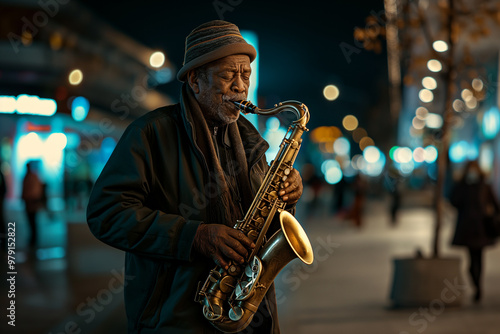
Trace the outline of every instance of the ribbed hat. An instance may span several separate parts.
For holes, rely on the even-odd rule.
[[[203,24],[194,29],[186,38],[185,47],[185,51],[183,67],[179,71],[177,75],[178,80],[185,81],[185,76],[187,72],[195,68],[230,55],[245,54],[249,56],[251,63],[256,57],[256,52],[255,48],[246,42],[243,38],[237,26],[229,22],[219,20],[215,20]]]

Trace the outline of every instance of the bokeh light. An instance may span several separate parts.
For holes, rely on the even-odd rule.
[[[433,72],[438,72],[442,70],[442,65],[438,60],[432,59],[428,61],[427,64],[428,69]]]
[[[157,51],[153,53],[152,53],[149,60],[150,61],[150,65],[155,68],[159,68],[159,67],[163,66],[163,65],[165,61],[165,56],[163,52]]]
[[[449,156],[451,161],[455,163],[459,163],[464,161],[468,157],[467,156],[469,145],[466,141],[462,140],[451,144],[449,150]]]
[[[339,137],[341,138],[336,139],[333,145],[334,152],[339,155],[348,155],[350,151],[350,144],[348,140],[344,137]]]
[[[496,137],[500,129],[500,116],[498,107],[493,107],[484,113],[482,121],[482,125],[481,129],[483,134],[486,139],[492,139]]]
[[[422,79],[422,86],[427,89],[432,90],[436,88],[437,88],[437,82],[433,77],[427,76]]]
[[[339,89],[334,85],[326,85],[323,91],[324,96],[327,100],[332,101],[337,99],[339,95]]]
[[[478,102],[476,98],[474,97],[472,97],[466,101],[465,104],[467,108],[472,110],[478,107]]]
[[[369,163],[375,163],[380,159],[381,153],[379,149],[377,147],[373,146],[367,146],[363,152],[363,156],[365,160]]]
[[[416,162],[420,163],[425,161],[425,149],[421,147],[418,147],[413,150],[413,160]]]
[[[415,129],[420,130],[424,128],[426,123],[425,121],[417,117],[419,116],[415,116],[412,121],[412,125]]]
[[[472,84],[473,89],[477,91],[481,91],[483,89],[484,85],[482,80],[478,78],[474,78],[476,79],[473,79]]]
[[[463,100],[467,102],[468,101],[474,97],[472,91],[471,91],[468,89],[463,89],[461,93],[461,96]]]
[[[435,51],[440,52],[444,52],[448,50],[448,45],[445,41],[439,40],[437,40],[433,42],[433,47]]]
[[[374,146],[375,144],[372,138],[368,137],[365,137],[361,139],[359,143],[359,146],[362,151],[367,147],[370,146]]]
[[[52,133],[47,139],[45,142],[45,146],[46,145],[48,149],[57,150],[62,150],[66,147],[67,143],[67,138],[65,134],[63,133]]]
[[[465,110],[465,104],[462,100],[458,99],[455,99],[452,104],[453,108],[456,112],[461,112]]]
[[[400,147],[398,146],[394,146],[390,149],[389,154],[390,159],[395,160],[394,155],[395,151]]]
[[[358,121],[356,117],[352,115],[348,115],[344,117],[342,123],[345,129],[349,131],[351,131],[355,130],[358,126]]]
[[[405,147],[398,147],[394,152],[394,161],[395,161],[401,164],[407,163],[411,162],[413,157],[411,148]]]
[[[357,144],[363,138],[367,136],[367,131],[363,128],[359,127],[355,129],[352,134],[353,139]]]
[[[425,162],[430,163],[428,164],[434,163],[437,159],[438,155],[438,151],[436,147],[432,145],[428,145],[424,150],[425,150],[424,157]]]
[[[266,122],[266,129],[269,131],[276,131],[279,129],[280,123],[279,119],[275,117],[270,117]]]
[[[74,70],[70,72],[68,79],[70,84],[73,85],[78,85],[82,82],[83,78],[83,74],[81,70],[79,69],[74,69]]]
[[[426,118],[426,126],[430,128],[437,129],[441,127],[443,123],[443,119],[441,115],[433,113],[429,113]]]
[[[427,108],[423,107],[418,107],[416,111],[416,117],[417,117],[422,120],[425,120],[429,112],[428,112]]]
[[[434,97],[433,92],[427,89],[421,89],[419,93],[419,98],[422,102],[427,103],[433,101]]]
[[[325,179],[327,183],[331,184],[335,184],[339,182],[342,179],[343,175],[342,171],[340,167],[335,167],[328,169],[325,175]]]
[[[78,122],[82,121],[87,117],[89,110],[89,105],[90,107],[89,101],[85,98],[80,96],[75,98],[74,98],[71,104],[71,111],[73,119]]]

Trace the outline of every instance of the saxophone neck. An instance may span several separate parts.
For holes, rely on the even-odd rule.
[[[254,105],[249,101],[241,100],[243,101],[232,101],[240,110],[246,114],[249,113],[266,116],[270,116],[275,115],[284,111],[290,111],[294,113],[297,119],[292,123],[302,127],[307,131],[306,125],[309,120],[309,112],[307,106],[301,102],[297,101],[286,101],[275,104],[274,108],[266,109],[261,109]]]

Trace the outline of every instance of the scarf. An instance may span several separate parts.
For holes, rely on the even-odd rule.
[[[235,199],[232,198],[227,180],[216,151],[211,134],[211,130],[208,125],[201,109],[193,93],[186,83],[182,85],[181,104],[184,110],[187,119],[193,128],[194,142],[199,149],[208,167],[208,183],[205,184],[208,208],[207,209],[207,223],[222,223],[232,228],[237,220],[242,218],[240,209]],[[252,200],[247,161],[237,122],[233,122],[227,126],[228,135],[234,155],[234,161],[237,183],[242,200],[244,210],[247,210],[250,205]]]

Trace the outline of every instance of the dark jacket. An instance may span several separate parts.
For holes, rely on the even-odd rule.
[[[215,267],[213,261],[195,254],[191,248],[198,225],[207,221],[207,197],[210,193],[207,167],[201,152],[195,144],[193,125],[179,104],[157,109],[136,120],[127,128],[93,188],[87,212],[88,223],[93,234],[99,239],[112,246],[126,251],[126,264],[125,301],[130,333],[214,333],[214,329],[202,315],[202,306],[194,302],[198,282],[205,280],[210,270]],[[269,147],[256,130],[243,116],[237,122],[246,153],[253,195],[256,193],[268,168],[264,153]],[[273,318],[277,317],[275,302],[272,308]]]
[[[499,208],[492,190],[490,186],[483,182],[469,184],[462,180],[453,187],[450,198],[451,204],[457,208],[457,221],[454,236],[452,242],[453,245],[465,246],[471,248],[481,248],[495,243],[495,240],[489,237],[486,233],[484,223],[485,218],[488,211],[498,212]]]

